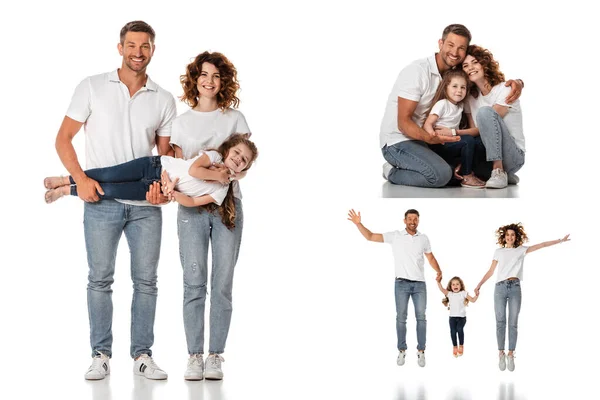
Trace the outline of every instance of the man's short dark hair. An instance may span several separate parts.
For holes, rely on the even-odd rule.
[[[442,36],[442,40],[445,40],[449,33],[452,33],[467,38],[469,43],[471,43],[470,42],[472,38],[470,31],[463,25],[459,24],[451,24],[446,27],[443,32]]]
[[[120,36],[120,44],[124,44],[125,37],[127,32],[142,32],[146,33],[150,36],[150,40],[153,45],[155,38],[155,31],[150,25],[143,21],[137,21],[132,21],[128,23],[121,29]]]
[[[415,214],[419,217],[420,217],[419,212],[417,210],[413,209],[410,209],[405,212],[405,218],[406,218],[408,214]]]

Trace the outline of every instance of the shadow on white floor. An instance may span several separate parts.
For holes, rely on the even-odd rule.
[[[429,188],[424,188],[391,184],[390,182],[385,182],[382,186],[381,196],[384,198],[519,198],[519,185],[510,185],[506,188],[502,189],[475,189],[459,187]]]

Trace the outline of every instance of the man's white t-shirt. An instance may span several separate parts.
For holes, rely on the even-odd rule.
[[[246,134],[250,134],[250,130],[242,113],[235,109],[228,108],[224,111],[220,109],[209,112],[202,112],[191,109],[175,118],[172,125],[170,143],[179,147],[182,149],[182,155],[184,159],[189,159],[198,155],[200,151],[211,149],[216,149],[230,136],[235,133]],[[242,198],[238,180],[233,182],[234,197],[241,199]]]
[[[523,266],[524,260],[528,246],[521,246],[514,248],[500,248],[495,251],[493,259],[497,261],[497,276],[496,283],[507,279],[511,277],[516,277],[521,280],[523,280]]]
[[[523,131],[522,114],[519,99],[511,104],[506,104],[506,98],[511,91],[511,87],[506,87],[504,82],[502,82],[492,88],[488,94],[484,96],[480,93],[477,99],[470,95],[467,98],[464,111],[471,114],[476,126],[478,121],[476,119],[478,111],[481,107],[487,106],[492,107],[496,104],[508,107],[508,112],[503,119],[508,129],[510,134],[514,139],[516,144],[521,150],[525,151],[525,139]]]
[[[398,125],[398,97],[413,101],[418,102],[417,106],[411,119],[421,128],[427,116],[427,112],[431,106],[437,88],[442,79],[437,66],[434,54],[433,56],[415,61],[403,69],[398,76],[386,103],[386,107],[380,130],[380,147],[382,148],[386,145],[390,146],[396,143],[408,140],[413,140],[400,131]]]
[[[217,151],[208,151],[199,153],[199,155],[188,160],[165,156],[160,157],[163,170],[167,172],[171,181],[179,178],[176,188],[180,192],[191,197],[198,197],[204,195],[210,195],[215,201],[216,205],[221,205],[229,189],[229,185],[224,185],[218,182],[209,182],[189,176],[189,169],[194,162],[205,153],[209,158],[212,164],[222,163],[222,157]]]
[[[431,253],[431,248],[429,240],[427,236],[417,231],[415,235],[411,235],[405,230],[388,232],[383,234],[384,243],[391,244],[395,263],[395,270],[396,278],[401,278],[416,281],[425,281],[424,272],[424,253]]]

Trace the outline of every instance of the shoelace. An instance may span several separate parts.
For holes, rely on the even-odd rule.
[[[209,355],[208,359],[211,365],[217,368],[221,368],[221,362],[224,361],[225,361],[223,357],[217,354],[215,355]]]
[[[202,366],[202,355],[198,355],[200,354],[191,356],[189,360],[188,361],[188,366],[194,366],[192,365]]]

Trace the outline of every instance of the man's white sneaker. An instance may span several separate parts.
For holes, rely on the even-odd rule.
[[[417,356],[418,354],[418,365],[421,367],[425,367],[426,363],[425,356],[424,352],[418,351]]]
[[[219,380],[223,379],[223,373],[221,367],[221,363],[225,361],[223,357],[218,354],[211,354],[206,358],[204,377],[210,380]]]
[[[509,354],[507,357],[507,369],[512,372],[515,369],[514,356]]]
[[[497,189],[506,188],[508,185],[508,178],[506,172],[497,168],[492,171],[490,179],[486,183],[485,188],[493,188]]]
[[[392,165],[387,162],[385,162],[382,167],[383,173],[382,175],[385,180],[388,180],[389,174],[393,167]]]
[[[134,373],[137,375],[145,376],[146,378],[156,380],[162,380],[167,379],[168,376],[166,372],[159,368],[158,366],[150,356],[146,354],[142,354],[134,362]]]
[[[397,365],[401,366],[405,364],[405,361],[406,353],[403,349],[402,351],[399,351],[399,354],[397,360]]]
[[[194,381],[201,380],[204,378],[204,363],[202,354],[194,354],[190,355],[187,366],[187,368],[184,374],[184,380]]]
[[[91,365],[85,374],[85,380],[99,380],[103,379],[110,374],[109,357],[104,354],[99,352],[99,354],[95,357],[94,357]]]
[[[506,355],[503,353],[499,355],[499,367],[500,371],[504,371],[506,368]]]

